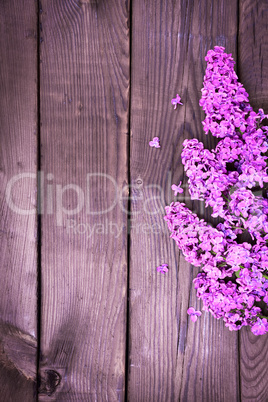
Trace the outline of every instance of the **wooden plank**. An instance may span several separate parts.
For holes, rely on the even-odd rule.
[[[187,315],[188,307],[200,308],[192,282],[198,271],[186,263],[171,239],[163,221],[164,207],[174,199],[170,186],[182,180],[186,183],[180,156],[183,139],[196,137],[203,141],[206,147],[215,147],[215,138],[207,137],[203,133],[201,121],[204,117],[199,106],[200,92],[206,65],[204,58],[208,50],[216,45],[224,45],[228,53],[236,54],[237,28],[237,3],[232,0],[215,1],[211,0],[174,2],[166,1],[145,2],[136,0],[133,4],[131,119],[131,157],[130,161],[132,190],[132,223],[130,257],[130,322],[129,401],[168,401],[172,400],[195,401],[237,401],[239,396],[238,335],[230,332],[222,323],[205,312],[197,324],[192,323]],[[170,101],[178,93],[182,98],[183,105],[174,111]],[[202,215],[200,204],[181,197],[179,201],[184,201],[197,212]],[[150,148],[148,142],[156,135],[160,138],[161,149]],[[156,273],[156,266],[166,262],[170,268],[168,274]],[[206,210],[204,215],[207,220],[209,216]]]
[[[267,63],[268,53],[268,44],[267,39],[268,23],[267,19],[268,15],[268,10],[267,1],[263,0],[252,1],[248,0],[244,1],[240,0],[239,35],[239,77],[244,86],[249,94],[250,102],[254,109],[262,108],[267,111],[268,109],[267,85],[268,77],[268,67]]]
[[[266,1],[258,1],[254,2],[246,0],[240,2],[239,35],[239,77],[249,95],[249,100],[255,111],[262,107],[267,114],[268,112],[268,46],[267,42],[268,28],[268,9]],[[268,346],[267,342],[268,338],[267,334],[262,336],[256,336],[252,334],[249,328],[243,328],[240,336],[241,372],[241,393],[242,401],[267,401],[268,389],[267,379],[268,371]]]
[[[0,262],[0,275],[2,287],[0,298],[0,379],[1,401],[33,401],[36,387],[36,375],[37,325],[36,318],[37,300],[36,296],[37,280],[36,247],[36,190],[37,108],[37,37],[36,33],[37,21],[36,7],[35,2],[10,0],[0,2],[0,45],[1,63],[0,86],[1,93],[0,104],[0,194],[1,202],[0,213],[1,217],[0,226],[1,247]]]
[[[41,163],[44,186],[44,197],[42,221],[42,274],[41,373],[40,400],[124,400],[125,377],[126,292],[127,286],[127,239],[126,232],[127,216],[120,201],[120,193],[127,194],[127,160],[129,77],[129,55],[128,4],[124,1],[68,1],[54,2],[43,0],[40,18],[42,26],[41,41],[41,140],[42,152]]]
[[[240,336],[240,350],[241,360],[240,364],[241,386],[241,400],[254,402],[257,401],[267,401],[267,397],[268,393],[267,388],[267,364],[268,358],[267,335],[257,336],[253,335],[249,328],[242,328]]]

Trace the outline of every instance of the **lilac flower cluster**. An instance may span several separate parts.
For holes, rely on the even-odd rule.
[[[268,302],[268,278],[264,274],[268,268],[268,247],[255,245],[245,242],[239,244],[231,238],[226,237],[224,232],[209,225],[188,209],[185,204],[176,202],[167,207],[165,219],[171,232],[171,236],[182,251],[187,261],[198,267],[202,267],[202,272],[198,274],[194,282],[198,297],[203,300],[203,309],[212,313],[217,319],[223,318],[230,330],[239,330],[242,326],[251,325],[253,333],[257,335],[268,332],[268,324],[267,319],[261,315],[261,308],[256,306],[256,302]]]
[[[194,285],[197,290],[197,296],[203,300],[203,309],[210,312],[218,319],[222,318],[230,330],[237,330],[248,325],[256,336],[268,332],[268,317],[264,316],[259,303],[268,304],[268,199],[254,193],[254,189],[263,189],[264,183],[268,183],[268,127],[261,125],[266,116],[261,108],[256,114],[249,103],[248,96],[234,70],[234,62],[230,54],[226,54],[223,47],[216,46],[214,50],[210,50],[206,56],[207,66],[200,103],[206,115],[203,125],[206,134],[210,133],[221,139],[213,151],[204,149],[204,145],[196,139],[185,140],[181,157],[188,177],[189,191],[192,199],[205,200],[205,207],[212,207],[212,217],[220,217],[223,221],[214,228],[189,210],[183,203],[173,203],[166,208],[166,220],[173,238],[188,262],[202,269],[194,280]],[[242,242],[238,236],[247,232],[252,240]],[[192,309],[189,313],[195,322],[198,315]]]

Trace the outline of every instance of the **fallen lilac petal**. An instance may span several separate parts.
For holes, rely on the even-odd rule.
[[[181,97],[177,94],[176,98],[173,98],[171,101],[172,105],[174,105],[174,108],[175,110],[178,104],[183,105],[183,103],[181,103]]]
[[[152,141],[149,142],[149,146],[151,147],[160,148],[159,139],[158,137],[154,137]]]
[[[157,270],[159,272],[164,273],[168,272],[168,264],[163,264],[159,266],[158,265]]]
[[[173,184],[171,187],[171,188],[174,192],[174,194],[176,197],[178,193],[183,193],[184,190],[181,188],[181,183],[183,182],[179,181],[181,182],[177,185]]]
[[[198,317],[201,316],[202,313],[200,311],[196,310],[192,307],[191,307],[187,310],[187,314],[190,315],[191,320],[194,322],[196,322]]]

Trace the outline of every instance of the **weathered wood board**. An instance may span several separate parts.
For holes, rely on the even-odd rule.
[[[36,393],[37,329],[37,273],[36,202],[37,144],[37,35],[36,31],[37,23],[36,6],[34,2],[10,0],[0,2],[0,52],[1,56],[0,81],[0,194],[1,203],[0,212],[0,236],[1,242],[0,265],[1,288],[0,303],[0,400],[5,401],[22,401],[33,401]]]
[[[249,95],[249,100],[255,111],[262,107],[267,114],[268,112],[268,43],[267,39],[268,33],[268,5],[266,1],[252,1],[246,0],[240,2],[239,31],[239,64],[238,69],[239,73],[239,77]],[[240,334],[240,349],[241,401],[268,401],[268,385],[267,381],[268,369],[268,335],[256,336],[252,334],[249,328],[243,328]]]
[[[126,315],[127,275],[127,215],[119,201],[127,194],[127,162],[129,75],[129,48],[128,5],[123,1],[55,1],[43,0],[40,19],[42,25],[41,40],[40,103],[41,129],[41,166],[44,184],[44,198],[42,220],[42,260],[41,359],[40,368],[42,380],[39,400],[123,400],[125,387]]]
[[[150,400],[167,401],[173,400],[194,401],[236,401],[239,397],[238,335],[227,330],[221,322],[204,313],[198,323],[193,324],[187,315],[188,306],[201,307],[196,298],[192,282],[198,271],[185,262],[165,228],[163,220],[164,207],[174,199],[169,186],[181,180],[186,184],[180,157],[183,139],[196,137],[204,142],[206,147],[215,147],[215,138],[204,136],[201,121],[204,117],[199,106],[200,92],[206,65],[204,58],[208,50],[216,45],[222,45],[236,57],[237,29],[237,2],[229,1],[182,1],[178,2],[160,1],[152,2],[134,1],[132,22],[131,133],[131,151],[130,168],[132,185],[137,185],[133,192],[132,208],[133,216],[130,253],[130,343],[129,386],[128,400]],[[170,101],[178,92],[184,104],[174,111]],[[148,142],[157,135],[160,139],[161,149],[150,148]],[[156,272],[156,267],[163,263],[169,264],[169,273],[165,275]],[[202,215],[200,204],[180,197],[189,206]],[[144,182],[139,186],[138,181]]]

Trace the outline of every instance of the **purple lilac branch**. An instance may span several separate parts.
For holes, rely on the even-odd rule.
[[[205,200],[205,206],[213,209],[212,217],[221,217],[224,221],[213,228],[186,208],[184,203],[172,203],[166,210],[167,214],[165,218],[173,238],[188,262],[203,269],[194,280],[197,296],[203,300],[203,309],[212,313],[217,319],[222,318],[230,330],[238,330],[243,326],[249,325],[255,336],[268,332],[268,322],[258,304],[260,302],[268,303],[268,200],[253,193],[254,187],[263,188],[264,183],[268,183],[267,164],[268,160],[268,127],[260,125],[266,116],[261,108],[256,114],[249,103],[247,94],[234,71],[234,61],[230,54],[226,54],[223,47],[216,46],[214,50],[210,50],[206,56],[207,66],[200,104],[205,112],[206,117],[203,123],[205,134],[209,133],[221,139],[214,150],[208,151],[198,139],[185,140],[183,144],[182,159],[188,180],[191,199]],[[239,245],[237,235],[247,231],[250,235],[253,243],[244,242]]]

